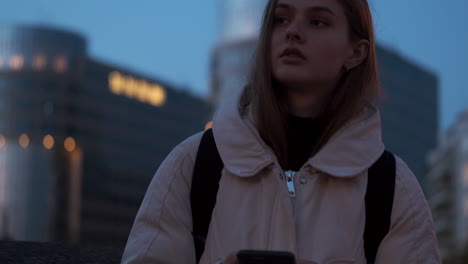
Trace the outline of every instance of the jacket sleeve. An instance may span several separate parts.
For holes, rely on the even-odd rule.
[[[202,134],[198,134],[188,139],[173,149],[160,166],[150,184],[141,205],[130,233],[122,259],[122,263],[151,263],[166,264],[195,263],[195,252],[192,234],[192,220],[190,202],[190,189],[194,162],[200,139]]]
[[[395,193],[391,221],[390,231],[383,240],[377,252],[376,264],[394,264],[398,263],[413,264],[437,264],[441,263],[440,255],[431,212],[423,192],[416,178],[404,162],[400,158],[396,157],[396,172]]]

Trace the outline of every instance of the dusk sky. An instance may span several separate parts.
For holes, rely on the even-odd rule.
[[[85,0],[75,1],[53,0],[3,0],[0,5],[2,12],[0,24],[35,24],[48,25],[78,32],[88,39],[88,51],[92,57],[122,66],[152,77],[163,80],[203,96],[209,92],[209,65],[211,53],[220,35],[218,5],[220,0],[184,1],[168,0],[137,0],[133,1],[105,0]],[[468,108],[468,4],[468,0],[372,0],[372,5],[377,38],[379,43],[394,50],[402,56],[438,75],[440,83],[440,129],[445,130],[452,124],[460,111]],[[421,93],[425,93],[422,86]]]

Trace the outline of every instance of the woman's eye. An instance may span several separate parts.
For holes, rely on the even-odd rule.
[[[311,25],[315,26],[320,27],[328,25],[325,21],[317,19],[312,19],[310,22]]]
[[[287,19],[283,17],[275,17],[274,20],[274,24],[278,24],[280,25],[285,24],[287,23]]]

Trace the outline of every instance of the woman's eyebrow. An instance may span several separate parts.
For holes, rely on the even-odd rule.
[[[309,7],[308,6],[307,11],[312,12],[323,12],[328,13],[334,16],[336,16],[336,15],[329,7],[323,6],[311,6],[313,7]]]
[[[288,9],[296,9],[292,6],[287,4],[281,3],[280,3],[276,5],[275,8],[275,9],[277,8],[286,9],[290,10]]]

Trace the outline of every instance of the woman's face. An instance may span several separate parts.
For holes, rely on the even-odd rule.
[[[274,13],[274,22],[271,39],[271,58],[273,77],[281,84],[287,87],[303,89],[317,89],[317,87],[329,87],[335,85],[343,72],[348,58],[353,55],[353,48],[349,36],[348,23],[343,9],[338,0],[278,0]]]

